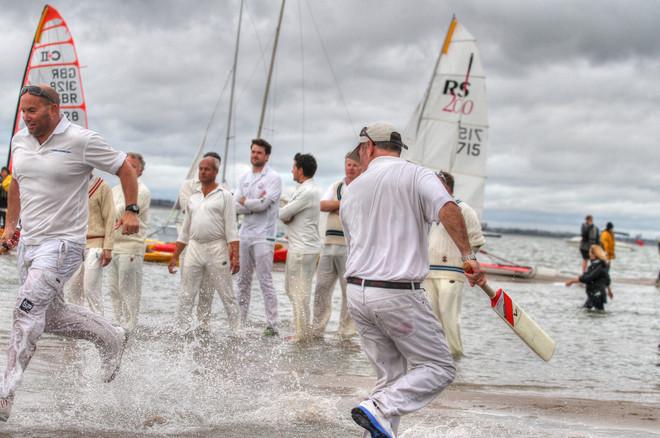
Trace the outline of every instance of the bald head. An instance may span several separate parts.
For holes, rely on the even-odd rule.
[[[60,97],[58,93],[48,84],[40,83],[41,84],[30,85],[24,86],[21,91],[21,95],[28,94],[38,97],[44,100],[49,104],[60,105]]]
[[[44,84],[26,86],[21,89],[20,108],[21,114],[29,133],[42,143],[50,136],[58,124],[60,119],[59,94],[51,87]]]

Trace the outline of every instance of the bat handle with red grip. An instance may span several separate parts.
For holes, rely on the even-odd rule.
[[[480,285],[480,287],[491,299],[496,296],[496,292],[486,283],[482,284],[484,285]],[[468,263],[464,263],[463,268],[466,273],[470,274],[473,272],[472,269],[471,265]]]

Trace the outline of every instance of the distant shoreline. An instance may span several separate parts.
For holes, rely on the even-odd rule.
[[[555,231],[539,229],[532,229],[512,227],[492,227],[487,224],[483,224],[483,231],[486,232],[502,234],[540,237],[561,238],[570,238],[579,234],[577,232]],[[168,199],[161,199],[155,198],[151,200],[151,207],[167,208],[171,208],[175,206],[175,201]],[[642,238],[645,245],[656,245],[656,241],[652,239]],[[635,238],[623,238],[617,235],[617,240],[624,241],[634,242]]]

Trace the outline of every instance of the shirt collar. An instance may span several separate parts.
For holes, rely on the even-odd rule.
[[[397,161],[402,161],[404,160],[400,157],[392,156],[381,156],[374,158],[369,165],[367,169],[367,171],[370,169],[377,167],[384,166],[390,163]]]
[[[66,116],[62,113],[59,115],[61,116],[58,124],[54,130],[52,134],[52,135],[56,134],[60,134],[66,131],[71,124],[71,123]]]

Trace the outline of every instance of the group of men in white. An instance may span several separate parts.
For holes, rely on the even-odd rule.
[[[291,173],[298,186],[288,201],[282,198],[282,180],[269,163],[272,147],[263,139],[253,139],[250,146],[251,170],[242,176],[233,194],[217,181],[221,157],[210,152],[199,162],[198,177],[185,183],[178,198],[185,217],[168,270],[173,273],[180,264],[181,286],[176,313],[176,326],[185,331],[198,327],[208,330],[214,293],[218,292],[227,315],[228,332],[235,333],[248,322],[252,281],[255,271],[263,295],[266,337],[279,335],[278,299],[272,276],[277,220],[285,223],[288,245],[284,286],[292,307],[293,342],[304,342],[323,337],[331,314],[332,294],[338,280],[342,294],[338,336],[346,339],[358,333],[365,353],[377,372],[378,382],[370,397],[351,410],[352,418],[372,437],[396,437],[400,416],[421,409],[453,381],[455,370],[452,357],[462,356],[459,318],[463,283],[484,284],[485,278],[473,253],[485,243],[476,214],[468,205],[452,198],[454,181],[446,171],[437,174],[399,158],[405,146],[398,131],[387,123],[377,123],[361,129],[359,145],[345,156],[345,177],[330,186],[322,198],[314,180],[318,165],[312,154],[295,154]],[[10,189],[6,226],[0,244],[9,249],[20,220],[24,231],[17,248],[21,288],[17,298],[5,374],[0,389],[0,420],[7,421],[18,386],[43,331],[94,342],[101,355],[105,382],[115,379],[129,333],[137,327],[141,299],[142,271],[150,198],[149,190],[138,179],[146,166],[141,154],[114,151],[98,134],[72,124],[59,111],[59,95],[47,85],[33,85],[22,88],[20,105],[26,127],[11,140],[14,176]],[[106,265],[115,326],[103,317],[101,271]],[[111,190],[100,177],[91,175],[94,168],[118,175],[122,184]],[[320,212],[327,213],[324,241],[319,234]],[[192,309],[197,300],[196,325]],[[237,273],[236,292],[232,275]],[[86,199],[89,208],[80,209]],[[239,230],[237,216],[243,216]],[[315,275],[316,287],[311,300]]]

